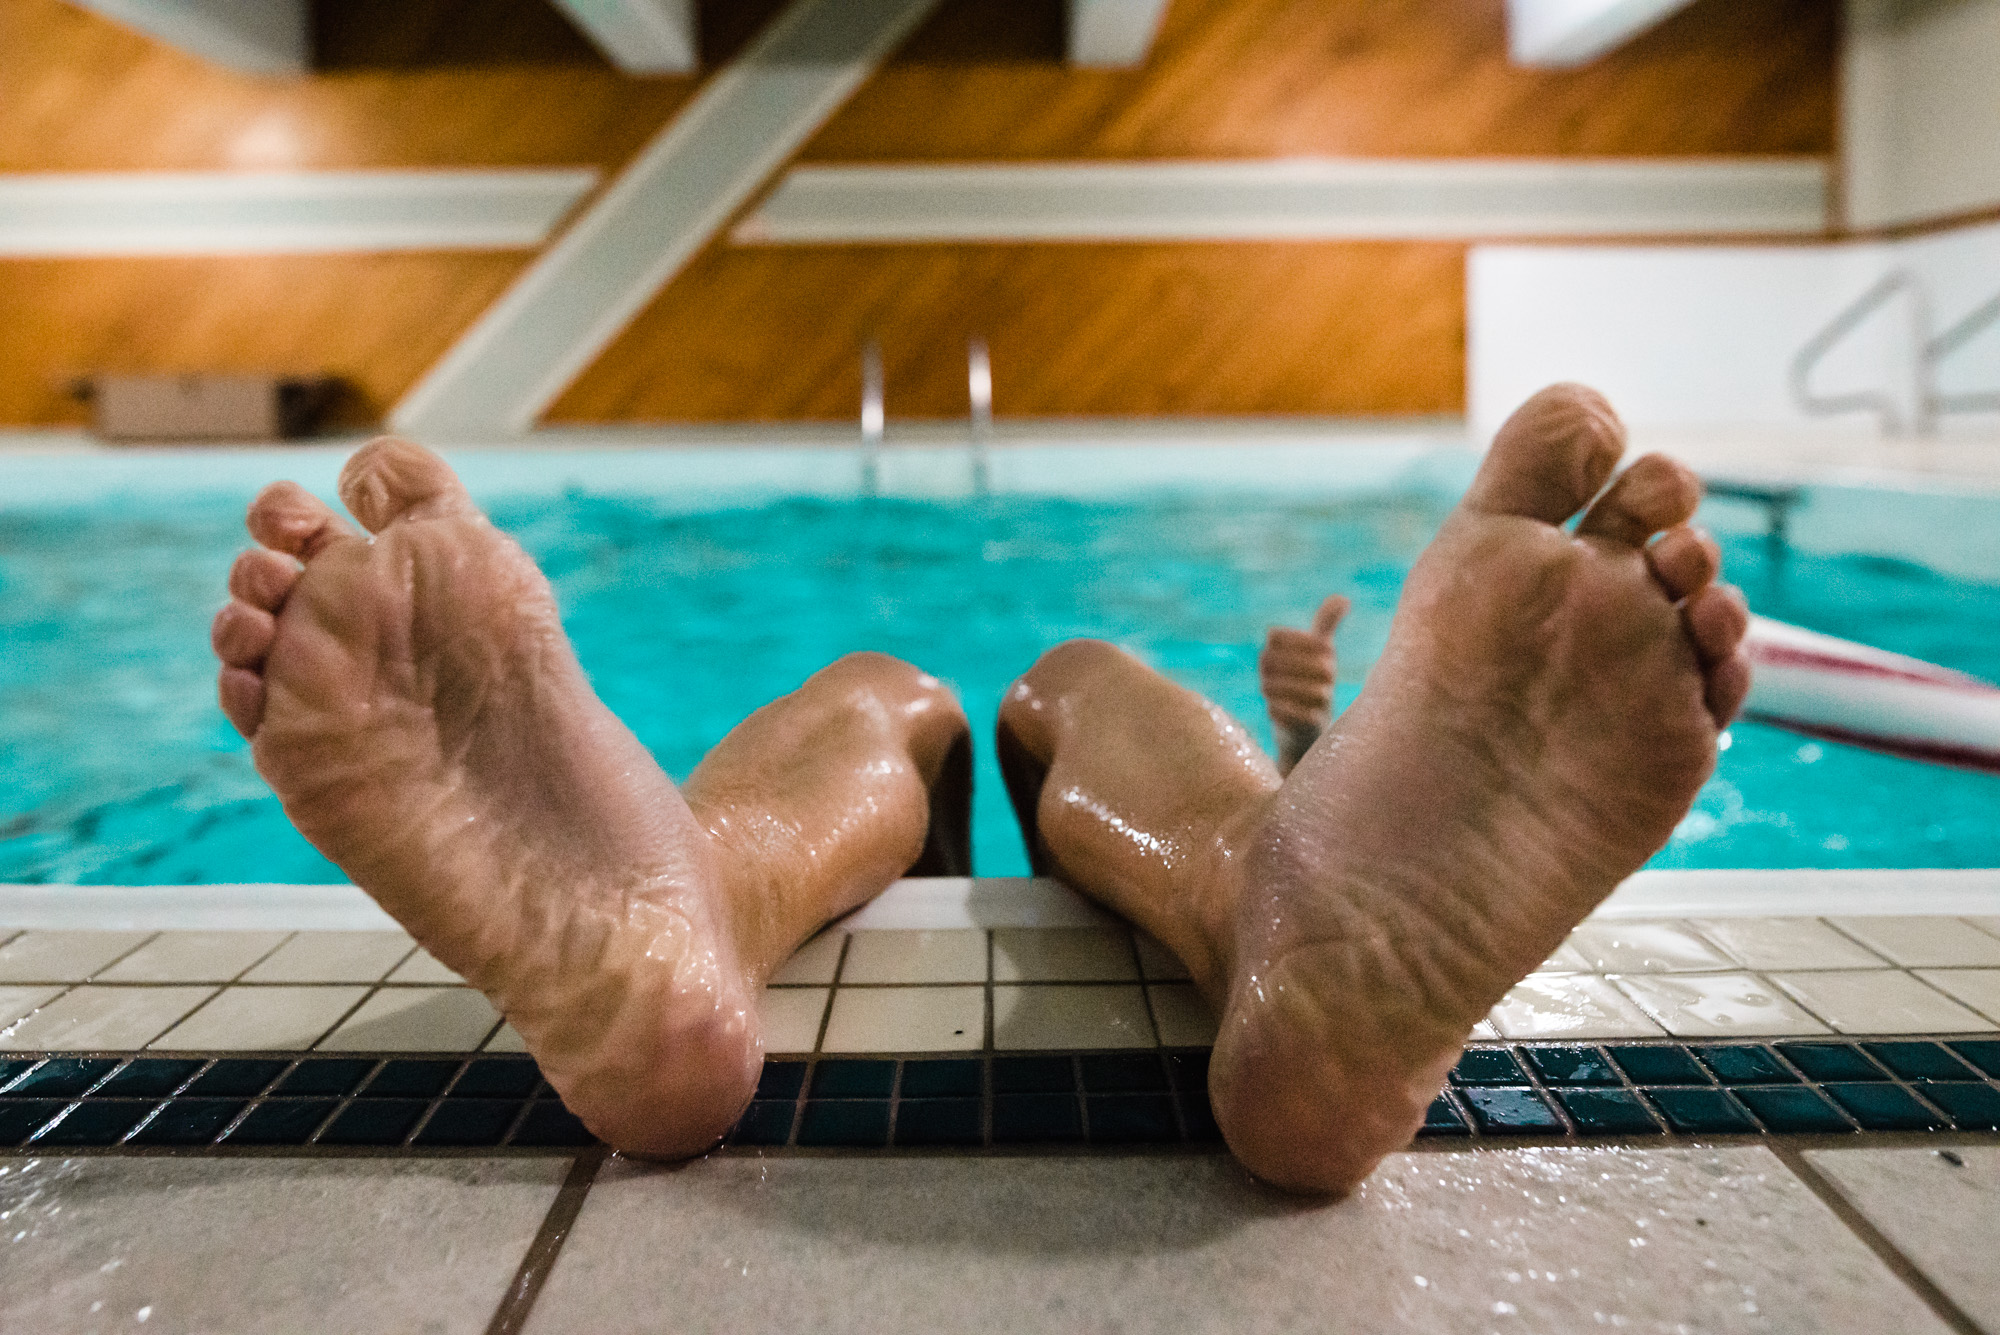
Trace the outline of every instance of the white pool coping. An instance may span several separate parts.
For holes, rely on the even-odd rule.
[[[1946,916],[2000,914],[2000,868],[1979,869],[1646,871],[1627,880],[1590,916],[1603,920],[1695,917]],[[231,884],[130,886],[0,884],[0,927],[49,930],[400,930],[394,920],[354,885]],[[899,881],[847,920],[848,929],[922,930],[1011,927],[1052,928],[1097,925],[1111,915],[1058,881],[1040,878],[910,878]]]

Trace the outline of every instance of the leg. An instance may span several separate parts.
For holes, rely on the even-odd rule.
[[[1359,697],[1286,778],[1224,782],[1234,764],[1187,765],[1187,750],[1227,755],[1230,743],[1189,737],[1189,715],[1098,719],[1094,712],[1135,689],[1105,663],[1078,674],[1053,654],[1019,682],[1003,708],[1002,725],[1023,752],[1016,773],[1047,776],[1034,810],[1049,862],[1180,950],[1223,1019],[1209,1075],[1213,1102],[1231,1148],[1259,1175],[1298,1190],[1347,1191],[1412,1134],[1474,1023],[1667,838],[1714,764],[1716,734],[1739,706],[1748,683],[1741,598],[1715,583],[1716,547],[1687,524],[1700,494],[1693,475],[1660,457],[1641,459],[1590,508],[1573,536],[1558,526],[1598,493],[1622,450],[1622,429],[1599,397],[1563,386],[1533,399],[1502,431],[1470,491],[1410,575],[1385,654]],[[1093,769],[1063,751],[1130,746],[1137,735],[1145,754]]]
[[[763,1055],[756,1011],[762,980],[819,924],[877,892],[925,849],[932,797],[966,725],[939,684],[885,658],[846,659],[737,728],[696,775],[697,812],[591,690],[563,634],[549,587],[524,553],[483,518],[443,461],[414,445],[386,438],[361,449],[342,472],[341,495],[371,539],[290,483],[267,488],[248,515],[257,542],[231,572],[232,601],[215,619],[222,702],[296,826],[447,965],[487,993],[517,1027],[567,1103],[606,1141],[630,1152],[671,1156],[699,1152],[730,1126],[753,1090]]]

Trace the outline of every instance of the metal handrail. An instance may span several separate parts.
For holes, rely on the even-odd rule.
[[[862,353],[861,459],[863,490],[870,497],[878,495],[880,459],[885,427],[884,382],[880,345],[871,339],[864,346]]]
[[[1810,378],[1819,361],[1871,315],[1900,292],[1909,292],[1912,302],[1914,345],[1925,363],[1931,343],[1928,325],[1928,304],[1923,287],[1907,269],[1896,269],[1885,275],[1839,313],[1795,354],[1788,379],[1795,402],[1809,415],[1831,415],[1856,411],[1878,412],[1888,434],[1902,434],[1906,426],[1913,426],[1919,434],[1927,434],[1932,426],[1931,401],[1927,380],[1918,397],[1915,422],[1905,423],[1902,406],[1892,397],[1874,390],[1835,395],[1815,395],[1810,387]]]
[[[970,453],[974,494],[984,496],[990,492],[990,441],[992,430],[992,382],[990,362],[987,346],[982,338],[974,337],[968,341],[968,375],[971,412],[971,438]]]
[[[1924,345],[1924,360],[1931,412],[1935,415],[1948,413],[2000,411],[2000,390],[1947,394],[1936,391],[1938,366],[1989,327],[2000,322],[2000,292],[1996,294]]]

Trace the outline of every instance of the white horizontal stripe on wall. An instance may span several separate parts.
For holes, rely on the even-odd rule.
[[[1817,158],[1741,160],[1441,159],[1304,159],[1216,162],[809,166],[794,168],[758,210],[735,229],[733,241],[756,244],[1172,240],[1395,239],[1782,234],[1819,232],[1826,222],[1827,164]]]
[[[543,170],[407,170],[296,172],[87,173],[0,175],[0,258],[536,248],[598,179],[595,169]]]

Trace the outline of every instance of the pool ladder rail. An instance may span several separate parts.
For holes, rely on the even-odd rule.
[[[970,423],[969,459],[973,494],[983,497],[991,493],[992,381],[989,351],[983,338],[972,337],[967,346]],[[861,466],[863,494],[872,497],[880,494],[880,463],[886,425],[883,367],[879,343],[871,339],[862,348]]]
[[[1936,435],[1940,418],[1946,414],[2000,412],[2000,389],[1952,393],[1940,389],[1940,366],[2000,320],[2000,292],[1978,304],[1941,332],[1933,332],[1933,298],[1923,281],[1909,268],[1897,268],[1887,273],[1842,310],[1796,352],[1788,375],[1794,404],[1809,416],[1829,416],[1868,411],[1878,415],[1884,435],[1926,438]],[[1871,390],[1829,394],[1817,392],[1811,384],[1818,363],[1900,295],[1905,298],[1904,333],[1908,349],[1906,373],[1891,391]]]

